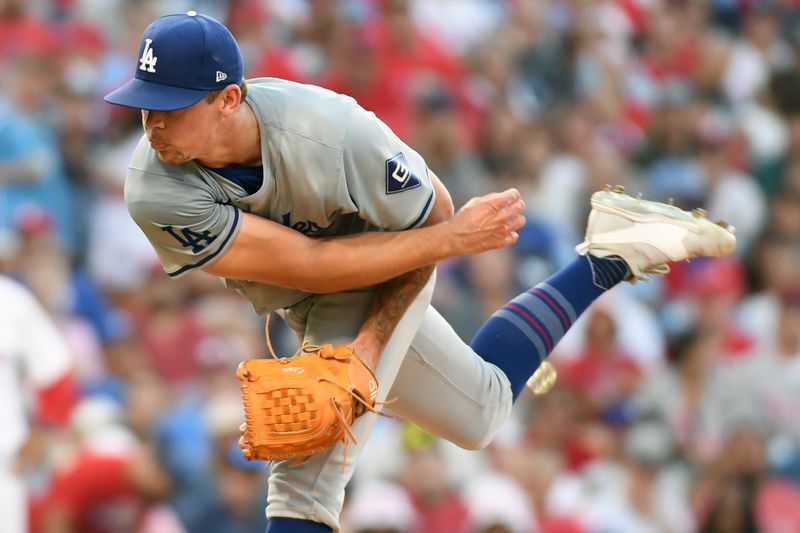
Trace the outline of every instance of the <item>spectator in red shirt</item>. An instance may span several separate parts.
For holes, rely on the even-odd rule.
[[[642,372],[637,363],[619,348],[616,342],[616,327],[612,317],[606,310],[598,307],[591,312],[587,327],[585,348],[577,357],[560,365],[559,373],[561,384],[577,392],[583,400],[587,415],[592,416],[597,414],[614,415],[611,411],[622,405],[638,385],[642,377]]]
[[[40,533],[124,533],[138,531],[153,503],[163,499],[170,493],[170,483],[151,451],[140,443],[129,430],[120,424],[121,411],[115,405],[106,400],[86,400],[75,409],[71,423],[78,436],[78,446],[73,456],[54,473],[48,493],[38,505],[34,514],[40,521],[33,529]]]
[[[53,28],[45,21],[32,14],[28,3],[23,0],[6,0],[0,4],[0,62],[14,54],[51,54],[56,52],[60,43]]]
[[[725,359],[732,360],[750,355],[755,347],[755,340],[734,320],[737,307],[745,291],[746,283],[744,269],[737,259],[731,257],[723,259],[701,260],[677,265],[667,280],[688,303],[687,316],[696,326],[718,336],[722,339],[721,353]]]
[[[458,58],[433,35],[421,31],[414,25],[407,0],[386,0],[381,3],[383,8],[380,17],[363,27],[365,42],[368,49],[373,51],[377,67],[375,87],[390,88],[392,93],[379,93],[382,105],[380,109],[373,109],[361,102],[368,109],[372,110],[382,119],[402,138],[408,138],[413,130],[414,105],[419,85],[431,78],[443,84],[462,107],[464,103],[462,86],[464,75],[464,70]]]
[[[303,81],[303,76],[293,60],[290,50],[276,40],[270,18],[271,14],[266,4],[258,0],[238,0],[231,2],[228,20],[228,28],[236,35],[248,73],[248,77],[275,77],[297,81]]]
[[[145,289],[138,292],[139,303],[133,307],[132,314],[135,332],[149,362],[159,375],[171,385],[186,385],[199,376],[201,366],[200,347],[210,335],[197,315],[197,310],[188,304],[189,295],[185,291],[169,285],[170,279],[158,273],[154,273]]]
[[[408,425],[403,437],[407,449],[406,466],[398,481],[407,492],[416,511],[416,520],[414,526],[410,529],[410,533],[438,533],[445,531],[452,533],[470,533],[470,521],[469,512],[465,503],[450,482],[446,465],[437,447],[436,439],[416,426]]]
[[[647,38],[645,50],[641,57],[643,65],[653,79],[658,83],[664,83],[670,80],[691,80],[700,65],[700,48],[697,36],[693,31],[692,25],[687,23],[688,6],[681,3],[671,3],[665,7],[650,13],[647,23]]]

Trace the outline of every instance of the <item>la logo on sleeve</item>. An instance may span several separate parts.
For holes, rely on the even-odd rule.
[[[386,161],[386,194],[392,194],[401,192],[421,186],[421,180],[413,173],[402,152]]]

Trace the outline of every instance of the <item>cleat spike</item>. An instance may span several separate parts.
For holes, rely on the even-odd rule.
[[[692,215],[697,218],[706,218],[706,212],[704,209],[700,208],[696,208],[692,210]]]
[[[674,202],[675,202],[674,198],[670,197],[667,202],[668,205],[673,206],[674,206]]]
[[[617,185],[612,188],[612,192],[623,194],[625,193],[625,189],[624,186],[620,185]]]
[[[727,222],[723,220],[716,220],[715,224],[732,233],[736,232],[735,231],[735,228]]]
[[[609,184],[605,184],[604,189],[605,192],[611,192],[611,185]]]
[[[637,200],[641,200],[643,199],[643,195],[641,192],[637,194]]]

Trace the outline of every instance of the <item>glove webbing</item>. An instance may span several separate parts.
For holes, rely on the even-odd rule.
[[[346,420],[340,406],[334,398],[330,398],[331,404],[334,412],[341,425],[345,430],[345,435],[342,440],[344,444],[343,449],[343,454],[342,471],[344,471],[347,457],[347,450],[350,442],[357,444],[357,439]],[[371,406],[366,402],[357,394],[344,388],[340,384],[328,379],[319,376],[317,380],[326,382],[334,385],[349,395],[360,404],[363,410],[356,415],[359,416],[366,410],[384,418],[395,419],[394,415],[384,413]],[[269,327],[271,319],[272,313],[267,313],[265,328],[265,336],[270,355],[273,359],[278,359],[272,344]],[[320,347],[304,340],[297,352],[310,353],[318,351]],[[292,464],[294,468],[302,465],[309,461],[313,456],[309,456]],[[376,402],[376,405],[384,406],[395,402],[397,398],[393,398],[382,402]]]

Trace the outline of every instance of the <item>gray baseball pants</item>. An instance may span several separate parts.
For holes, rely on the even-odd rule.
[[[390,411],[430,432],[467,449],[479,449],[487,444],[510,414],[512,403],[510,383],[499,367],[485,361],[470,348],[430,304],[435,278],[434,274],[403,316],[381,355],[376,373],[379,385],[378,401],[396,397]],[[348,446],[345,464],[344,447],[341,443],[317,455],[301,466],[293,466],[291,461],[274,462],[269,479],[267,516],[303,519],[324,523],[338,531],[338,521],[344,498],[344,489],[353,472],[357,458],[378,416],[368,413],[357,420],[352,428],[359,442]],[[308,342],[341,344],[351,341],[361,326],[372,302],[372,291],[363,290],[314,296],[280,313],[289,326]]]

